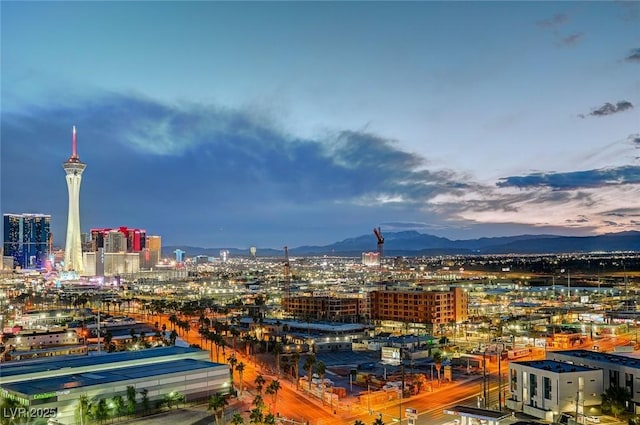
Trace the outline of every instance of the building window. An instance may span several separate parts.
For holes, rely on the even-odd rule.
[[[531,374],[530,373],[529,382],[529,392],[532,399],[537,395],[537,375]]]
[[[547,377],[543,377],[543,384],[544,398],[548,400],[551,400],[551,390],[552,388],[551,383],[551,379]]]
[[[613,370],[609,370],[609,386],[612,387],[618,387],[620,386],[619,375],[619,371]]]

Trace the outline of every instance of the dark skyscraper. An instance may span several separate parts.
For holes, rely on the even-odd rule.
[[[49,253],[50,226],[51,216],[39,214],[4,214],[4,256],[13,256],[15,265],[19,265],[23,268],[37,268],[42,267]]]

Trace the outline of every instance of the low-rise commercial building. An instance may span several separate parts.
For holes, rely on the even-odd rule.
[[[69,358],[64,368],[62,361],[48,362],[36,361],[13,365],[7,369],[3,366],[3,379],[0,385],[0,396],[15,400],[25,407],[36,407],[45,411],[52,409],[57,410],[56,420],[62,424],[75,424],[80,398],[84,395],[90,403],[97,403],[101,400],[110,401],[117,395],[126,399],[128,387],[134,388],[138,398],[137,405],[142,409],[142,392],[146,393],[148,404],[153,405],[170,394],[180,393],[186,401],[203,400],[216,393],[225,394],[231,392],[230,371],[229,366],[188,357],[198,357],[201,350],[183,349],[173,347],[144,351]]]

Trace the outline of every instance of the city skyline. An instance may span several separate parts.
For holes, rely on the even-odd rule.
[[[587,235],[638,229],[640,213],[638,150],[640,146],[640,4],[635,2],[588,3],[560,2],[289,3],[155,2],[37,3],[3,2],[2,7],[1,205],[3,213],[38,212],[52,215],[51,227],[59,246],[65,230],[67,195],[58,165],[68,157],[69,128],[77,125],[81,157],[91,166],[83,176],[80,213],[81,232],[94,227],[135,226],[163,236],[163,244],[238,248],[322,245],[370,232],[373,226],[388,232],[409,229],[454,239],[538,233]]]

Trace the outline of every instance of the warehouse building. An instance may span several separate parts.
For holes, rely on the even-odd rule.
[[[59,364],[49,371],[53,362],[27,362],[21,371],[19,365],[9,367],[7,379],[12,382],[5,381],[5,367],[3,367],[0,396],[18,401],[22,406],[43,409],[57,409],[57,421],[61,424],[75,424],[80,398],[85,395],[90,403],[97,403],[102,399],[108,402],[118,395],[126,400],[128,386],[136,389],[138,409],[142,408],[142,392],[146,392],[149,404],[153,405],[170,394],[178,393],[184,396],[185,401],[203,400],[216,393],[229,393],[231,389],[230,370],[228,365],[190,358],[187,356],[199,356],[199,350],[192,352],[164,351],[165,349],[153,349],[141,352],[139,357],[121,355],[130,353],[118,353],[69,359],[66,368]],[[166,355],[160,355],[162,350]]]

